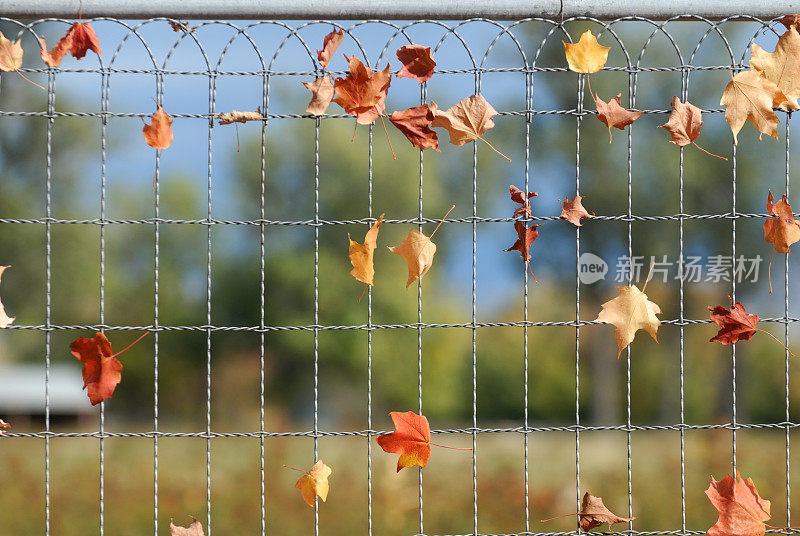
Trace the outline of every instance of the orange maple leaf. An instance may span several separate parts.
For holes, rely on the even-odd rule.
[[[433,75],[436,64],[431,55],[431,48],[413,44],[402,47],[396,51],[396,57],[403,63],[403,67],[396,75],[397,78],[406,77],[417,80],[421,84],[430,79]]]
[[[377,442],[386,453],[400,454],[397,465],[397,472],[406,467],[418,466],[423,467],[427,464],[431,454],[430,439],[430,428],[427,418],[422,415],[418,415],[411,411],[403,413],[399,412],[389,412],[397,431],[376,437]]]
[[[76,22],[70,27],[65,35],[52,50],[48,52],[46,42],[44,38],[40,38],[42,49],[40,53],[43,60],[50,67],[59,66],[64,56],[69,52],[77,59],[83,58],[86,54],[88,50],[92,50],[100,57],[101,52],[99,41],[95,32],[89,23]]]
[[[304,500],[309,506],[314,507],[315,503],[315,499],[318,495],[322,501],[325,502],[329,491],[329,485],[328,478],[333,470],[319,459],[295,484],[295,488],[299,489]],[[291,469],[291,467],[285,466]]]
[[[333,101],[340,105],[348,114],[355,115],[358,124],[370,124],[383,114],[385,107],[385,101],[390,84],[391,77],[390,68],[388,64],[384,70],[374,72],[354,56],[346,57],[349,63],[350,73],[344,78],[336,78],[333,84],[338,95]]]
[[[718,521],[707,531],[707,536],[763,536],[765,532],[765,521],[770,520],[770,501],[762,499],[759,495],[754,484],[750,478],[742,479],[737,469],[735,479],[728,474],[722,481],[717,481],[712,478],[711,483],[705,493],[719,513]]]
[[[422,149],[432,148],[441,153],[438,147],[438,137],[435,131],[431,130],[430,125],[433,117],[427,104],[415,106],[403,111],[395,111],[389,116],[389,120],[404,134],[414,147]]]
[[[770,293],[772,293],[771,278],[771,264],[776,250],[780,253],[790,254],[789,246],[800,240],[800,223],[794,219],[791,206],[788,202],[786,194],[783,194],[782,199],[773,205],[774,197],[770,190],[768,194],[768,198],[766,206],[767,212],[771,217],[768,217],[763,226],[765,241],[774,245],[768,268],[768,277]]]
[[[444,216],[443,220],[439,223],[430,237],[415,229],[411,229],[406,237],[396,246],[388,246],[389,250],[398,255],[406,259],[408,267],[408,276],[406,288],[417,279],[421,279],[431,267],[436,250],[436,244],[432,242],[432,238],[438,230],[447,215],[456,207],[453,205]]]
[[[327,68],[330,61],[333,55],[343,40],[343,30],[335,30],[325,36],[323,43],[323,50],[317,51],[318,61],[323,67]]]
[[[354,278],[368,285],[373,285],[374,275],[374,251],[376,247],[379,228],[383,223],[384,212],[370,228],[366,234],[364,244],[360,244],[352,240],[348,232],[349,246],[349,258],[354,268],[349,272]]]
[[[663,128],[669,132],[671,136],[670,142],[682,147],[691,143],[700,150],[712,156],[725,160],[728,158],[711,153],[694,142],[699,135],[703,122],[701,118],[702,114],[699,108],[691,104],[688,100],[683,104],[677,96],[673,96],[671,102],[671,112],[668,122],[663,125],[660,125],[656,128]]]
[[[588,212],[582,205],[582,200],[585,196],[576,195],[571,202],[569,198],[565,198],[562,204],[562,211],[559,217],[572,223],[577,226],[583,226],[580,222],[581,219],[587,219],[592,217],[593,215]]]
[[[171,127],[173,120],[159,105],[157,110],[153,115],[150,124],[146,124],[143,128],[143,134],[148,145],[157,149],[164,149],[168,148],[174,139]]]
[[[450,143],[460,146],[466,143],[480,139],[496,152],[510,162],[512,160],[502,153],[481,136],[488,130],[494,127],[494,122],[492,118],[497,112],[482,95],[471,95],[445,111],[440,111],[436,103],[432,101],[429,106],[433,118],[431,126],[444,128],[448,131],[450,138]]]
[[[607,103],[601,99],[597,95],[593,95],[596,105],[598,114],[597,118],[609,128],[609,143],[612,143],[612,137],[611,128],[613,127],[622,130],[627,126],[631,124],[640,116],[645,112],[639,111],[634,111],[623,108],[620,104],[621,92],[615,98],[611,99]]]

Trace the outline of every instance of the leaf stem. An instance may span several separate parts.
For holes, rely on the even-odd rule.
[[[439,228],[442,224],[451,211],[455,208],[455,205],[452,205],[451,207],[444,216],[435,229],[429,238],[433,239],[432,238],[438,230]]]
[[[586,515],[579,512],[577,513],[573,513],[561,515],[542,520],[539,521],[541,522],[548,522],[557,519],[568,517],[574,515]]]
[[[384,130],[386,134],[387,141],[394,160],[398,159],[397,158],[393,150],[393,148],[391,142],[389,138],[388,131],[386,127],[385,122],[383,118],[384,113],[381,113],[379,117],[380,117]]]
[[[655,262],[655,258],[653,256],[651,259],[651,264],[646,281],[645,282],[642,289],[642,294],[645,291],[647,284],[651,278],[654,267]]]
[[[362,292],[362,293],[359,297],[357,301],[357,303],[360,303],[360,301],[363,297],[369,285],[367,285]]]
[[[25,76],[18,70],[15,71],[23,78],[23,79],[36,86],[46,91],[46,88],[39,84],[31,80]]]
[[[111,357],[116,357],[127,351],[129,349],[136,344],[145,337],[151,333],[147,331],[124,349],[112,355]]]
[[[723,157],[710,152],[697,144],[693,141],[691,143],[697,148],[709,155],[726,161],[729,160],[725,157]]]
[[[438,444],[434,443],[429,443],[430,445],[439,447],[454,450],[471,451],[474,449],[470,448],[464,448],[452,447]]]
[[[526,261],[526,263],[528,266],[528,268],[536,284],[539,284],[538,280],[536,278],[531,266],[530,261]]]
[[[768,275],[769,289],[769,293],[772,294],[771,275],[771,266],[774,255],[775,249],[773,248],[771,255],[770,261],[768,265]]]
[[[794,357],[794,355],[779,339],[769,332],[759,328],[753,328],[757,331],[762,332],[770,336],[771,337],[781,345],[788,353]]]
[[[282,465],[285,469],[286,468],[300,472],[306,474],[311,474],[307,471],[304,471],[284,464]]]
[[[483,141],[493,150],[498,154],[510,162],[512,162],[512,159],[508,157],[501,152],[497,149],[489,142],[479,135],[478,138],[479,139]]]

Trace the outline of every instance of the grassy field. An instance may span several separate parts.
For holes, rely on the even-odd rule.
[[[631,438],[631,463],[634,528],[641,531],[681,530],[680,434],[675,431],[635,431]],[[111,438],[105,441],[104,534],[123,536],[154,533],[153,439]],[[53,536],[83,536],[99,534],[99,439],[90,438],[56,438],[51,441],[50,513]],[[212,439],[211,477],[212,529],[218,535],[252,535],[261,534],[261,487],[259,441],[252,438]],[[477,443],[477,489],[478,529],[481,533],[498,534],[525,531],[523,440],[521,434],[480,434]],[[563,432],[542,432],[528,436],[530,531],[565,531],[575,529],[570,517],[541,525],[539,519],[576,511],[575,434]],[[44,534],[45,502],[44,440],[7,438],[0,440],[0,510],[3,514],[2,535]],[[319,441],[320,457],[333,468],[330,497],[319,509],[320,535],[368,534],[367,440],[363,438],[324,438]],[[183,523],[193,514],[206,524],[206,441],[198,438],[164,438],[159,441],[158,488],[158,534],[167,534],[170,518]],[[425,534],[463,534],[473,532],[472,453],[436,448],[423,474],[424,528]],[[284,535],[312,534],[315,511],[304,503],[293,486],[298,473],[282,468],[283,464],[306,468],[313,462],[313,442],[308,438],[269,438],[265,443],[266,532]],[[372,531],[384,535],[416,534],[419,530],[418,470],[395,471],[396,456],[386,454],[372,444]],[[686,492],[686,529],[705,530],[716,521],[716,512],[703,494],[711,475],[720,480],[731,467],[731,432],[726,430],[687,431],[685,444]],[[625,432],[585,432],[580,435],[580,489],[603,497],[607,506],[620,515],[628,514],[627,437]],[[785,438],[783,431],[741,431],[737,435],[738,466],[745,476],[752,476],[762,496],[772,501],[773,525],[786,525]],[[469,437],[439,436],[434,440],[452,446],[470,446]],[[800,462],[791,467],[791,489],[800,487]],[[793,434],[792,442],[800,447],[799,434]],[[796,499],[792,518],[800,516]]]

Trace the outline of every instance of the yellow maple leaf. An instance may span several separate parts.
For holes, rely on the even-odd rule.
[[[302,476],[296,483],[295,488],[299,489],[302,497],[307,504],[313,507],[315,502],[315,497],[319,496],[322,501],[325,502],[329,491],[329,486],[328,477],[332,474],[332,469],[320,460],[318,460],[307,473]]]
[[[602,304],[602,309],[595,320],[615,325],[615,334],[619,348],[618,359],[622,351],[626,347],[634,340],[636,331],[643,329],[649,333],[657,343],[657,332],[660,322],[656,315],[661,313],[659,306],[653,302],[647,299],[647,295],[636,286],[630,286],[616,287],[619,295],[615,298]]]
[[[753,44],[751,50],[751,68],[762,72],[766,78],[777,85],[787,100],[774,105],[779,108],[785,110],[795,110],[800,109],[796,100],[800,95],[800,34],[794,26],[790,27],[779,39],[774,52],[766,52],[758,44]]]
[[[599,44],[596,38],[589,29],[581,35],[579,42],[574,44],[563,42],[569,69],[575,72],[588,74],[596,72],[602,69],[607,60],[609,51],[611,47],[606,47]]]
[[[735,143],[737,143],[737,135],[746,121],[750,121],[760,132],[759,139],[765,134],[778,138],[777,129],[778,119],[772,110],[773,106],[778,106],[787,99],[775,83],[767,79],[761,71],[749,70],[736,74],[725,88],[720,104],[726,106],[725,117],[732,131]]]
[[[368,285],[373,285],[374,273],[374,251],[376,247],[379,228],[383,222],[384,212],[366,234],[364,244],[360,244],[352,240],[348,232],[349,246],[349,258],[354,268],[349,273],[356,279]]]
[[[408,277],[406,288],[417,279],[421,279],[431,267],[436,250],[436,244],[432,242],[432,238],[438,229],[442,222],[440,222],[430,237],[415,229],[410,230],[407,236],[396,247],[388,246],[389,250],[398,255],[406,259],[408,266]],[[443,221],[456,205],[453,205],[444,216]]]

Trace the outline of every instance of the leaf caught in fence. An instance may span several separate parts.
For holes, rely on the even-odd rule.
[[[171,127],[173,120],[159,105],[157,110],[153,115],[150,124],[145,124],[143,128],[143,133],[146,143],[150,146],[156,149],[164,149],[168,148],[174,139]]]
[[[763,223],[764,237],[766,242],[773,244],[773,249],[768,268],[768,277],[770,294],[772,293],[771,276],[771,264],[776,251],[780,253],[790,254],[789,246],[800,240],[800,223],[794,219],[791,206],[788,202],[786,194],[783,194],[782,199],[773,204],[774,198],[770,189],[766,206],[767,214],[771,216]]]
[[[2,435],[4,433],[4,429],[10,429],[11,427],[12,426],[1,419],[0,420],[0,435]]]
[[[6,312],[4,306],[0,300],[0,328],[5,328],[10,324],[16,319],[13,317],[9,317]],[[0,282],[4,271],[12,266],[0,266]]]
[[[450,143],[458,146],[480,139],[501,156],[510,161],[512,160],[503,154],[482,137],[485,132],[495,126],[492,117],[498,113],[482,95],[473,95],[464,99],[444,112],[439,109],[435,102],[431,102],[429,106],[433,118],[431,126],[444,128],[448,131],[450,138]]]
[[[775,84],[766,78],[762,72],[753,70],[748,70],[735,75],[727,85],[719,104],[726,106],[725,117],[733,134],[734,142],[738,144],[737,135],[746,121],[750,121],[759,131],[759,141],[764,133],[778,139],[777,129],[778,119],[773,111],[773,107],[778,107],[787,100],[785,96]]]
[[[737,469],[735,479],[728,474],[723,480],[717,481],[712,478],[709,488],[704,492],[719,513],[718,521],[707,531],[707,536],[763,536],[765,532],[765,522],[770,519],[770,501],[765,500],[760,497],[751,478],[743,479]]]
[[[349,258],[354,268],[349,272],[354,278],[368,285],[373,285],[374,273],[374,251],[377,246],[377,240],[379,229],[383,222],[384,212],[370,228],[366,234],[364,244],[360,244],[352,240],[348,232],[349,246]]]
[[[514,211],[513,218],[522,215],[529,217],[532,215],[531,205],[529,199],[533,197],[538,196],[538,192],[528,192],[527,195],[521,190],[513,185],[509,185],[510,196],[512,201],[520,204],[521,206]]]
[[[406,110],[393,112],[389,117],[389,119],[395,127],[403,133],[413,146],[423,150],[428,148],[432,148],[441,153],[438,147],[438,136],[430,127],[433,117],[427,104],[410,107]]]
[[[532,225],[528,228],[523,221],[518,220],[513,224],[518,237],[512,246],[503,251],[507,252],[514,251],[519,251],[521,257],[531,272],[535,282],[537,282],[530,264],[531,258],[530,249],[533,243],[538,237],[538,227],[541,225]]]
[[[396,75],[397,78],[406,77],[416,80],[421,84],[430,79],[433,75],[436,64],[431,55],[431,48],[420,45],[413,44],[402,47],[396,51],[396,56],[401,62],[404,65]]]
[[[321,66],[327,68],[333,55],[343,40],[343,30],[334,30],[326,36],[323,41],[323,49],[318,51],[317,52],[318,60]]]
[[[42,49],[40,53],[43,60],[47,65],[52,67],[59,66],[64,56],[69,52],[77,59],[82,59],[90,49],[100,57],[101,50],[97,36],[94,30],[89,23],[76,22],[70,27],[65,35],[49,53],[44,37],[40,38]]]
[[[581,35],[579,42],[574,44],[563,42],[569,69],[575,72],[587,74],[596,72],[602,69],[606,62],[611,47],[606,47],[599,44],[596,38],[589,29]]]
[[[388,64],[384,70],[374,72],[354,56],[346,57],[349,63],[350,73],[344,78],[335,78],[334,86],[338,96],[333,100],[342,107],[347,113],[355,116],[358,124],[368,125],[372,123],[383,114],[385,107],[385,101],[390,84],[391,77],[390,68]]]
[[[245,112],[234,110],[232,112],[224,113],[218,113],[217,116],[220,125],[226,125],[234,123],[245,123],[249,121],[264,121],[260,107],[256,111],[250,112]]]
[[[309,506],[314,507],[315,503],[315,497],[319,497],[325,503],[329,491],[329,483],[328,478],[333,470],[319,459],[295,484],[295,488],[300,490],[302,498]]]
[[[301,82],[307,89],[312,92],[312,98],[307,107],[306,112],[317,116],[324,115],[334,96],[334,86],[328,75],[326,75],[316,79],[312,82]]]
[[[623,108],[620,104],[621,92],[617,96],[611,99],[607,103],[595,95],[593,96],[596,104],[598,114],[597,118],[609,128],[609,143],[612,143],[612,127],[622,130],[627,126],[631,124],[645,112],[639,111],[634,111]]]
[[[618,359],[624,349],[634,340],[636,332],[640,329],[647,331],[657,343],[657,332],[660,322],[656,315],[661,313],[659,306],[653,302],[648,300],[647,295],[635,285],[616,287],[618,293],[617,297],[602,304],[602,309],[595,321],[604,322],[615,326],[615,335],[618,345]]]
[[[800,109],[797,100],[800,95],[800,35],[794,25],[790,25],[789,29],[778,39],[774,52],[766,52],[758,44],[752,44],[750,65],[752,69],[763,72],[766,79],[774,83],[787,99],[775,105],[782,110],[795,110]]]
[[[709,342],[719,342],[724,345],[732,344],[741,340],[745,341],[749,340],[759,331],[768,335],[774,339],[792,355],[793,355],[784,344],[773,335],[766,331],[756,327],[760,320],[758,315],[754,314],[747,314],[744,306],[738,301],[734,304],[729,294],[728,297],[732,306],[729,310],[720,305],[707,308],[710,312],[710,319],[720,326],[720,330]]]
[[[578,516],[579,525],[582,530],[587,532],[607,522],[611,530],[611,524],[629,522],[637,518],[634,517],[627,517],[625,518],[618,516],[609,510],[603,503],[602,498],[594,496],[587,492],[583,495],[581,510],[577,514],[568,514],[543,520],[540,522],[546,522],[563,517],[567,517],[574,515]]]
[[[386,453],[400,454],[397,464],[397,472],[404,468],[417,465],[423,468],[427,463],[431,454],[430,438],[430,428],[427,418],[422,415],[418,415],[411,411],[403,413],[399,412],[391,412],[390,415],[397,431],[382,435],[375,439]]]
[[[588,212],[582,204],[582,200],[585,196],[576,195],[571,201],[567,198],[565,198],[562,204],[562,211],[559,217],[570,222],[579,227],[583,225],[580,222],[581,219],[590,219],[593,215]]]
[[[189,527],[185,527],[175,526],[171,520],[170,524],[170,536],[205,536],[203,530],[202,525],[196,518],[192,517],[193,521]]]
[[[677,96],[673,96],[671,102],[671,112],[668,122],[663,125],[660,125],[656,128],[663,128],[669,132],[671,136],[670,142],[682,147],[692,144],[702,151],[712,156],[725,160],[727,160],[727,158],[714,154],[701,147],[694,141],[699,135],[701,127],[703,123],[701,109],[691,104],[688,100],[683,104]]]
[[[111,398],[116,387],[121,381],[122,364],[114,357],[110,343],[103,333],[97,332],[94,338],[79,338],[70,344],[70,350],[73,356],[84,364],[82,372],[84,383],[83,389],[87,389],[90,402],[95,405],[107,399]]]
[[[388,246],[389,250],[407,260],[408,267],[408,277],[406,288],[417,279],[421,279],[431,267],[436,250],[436,244],[432,242],[432,238],[442,223],[441,221],[430,237],[415,229],[411,229],[406,237],[396,246]],[[455,207],[454,204],[444,216],[443,221],[447,216]]]

